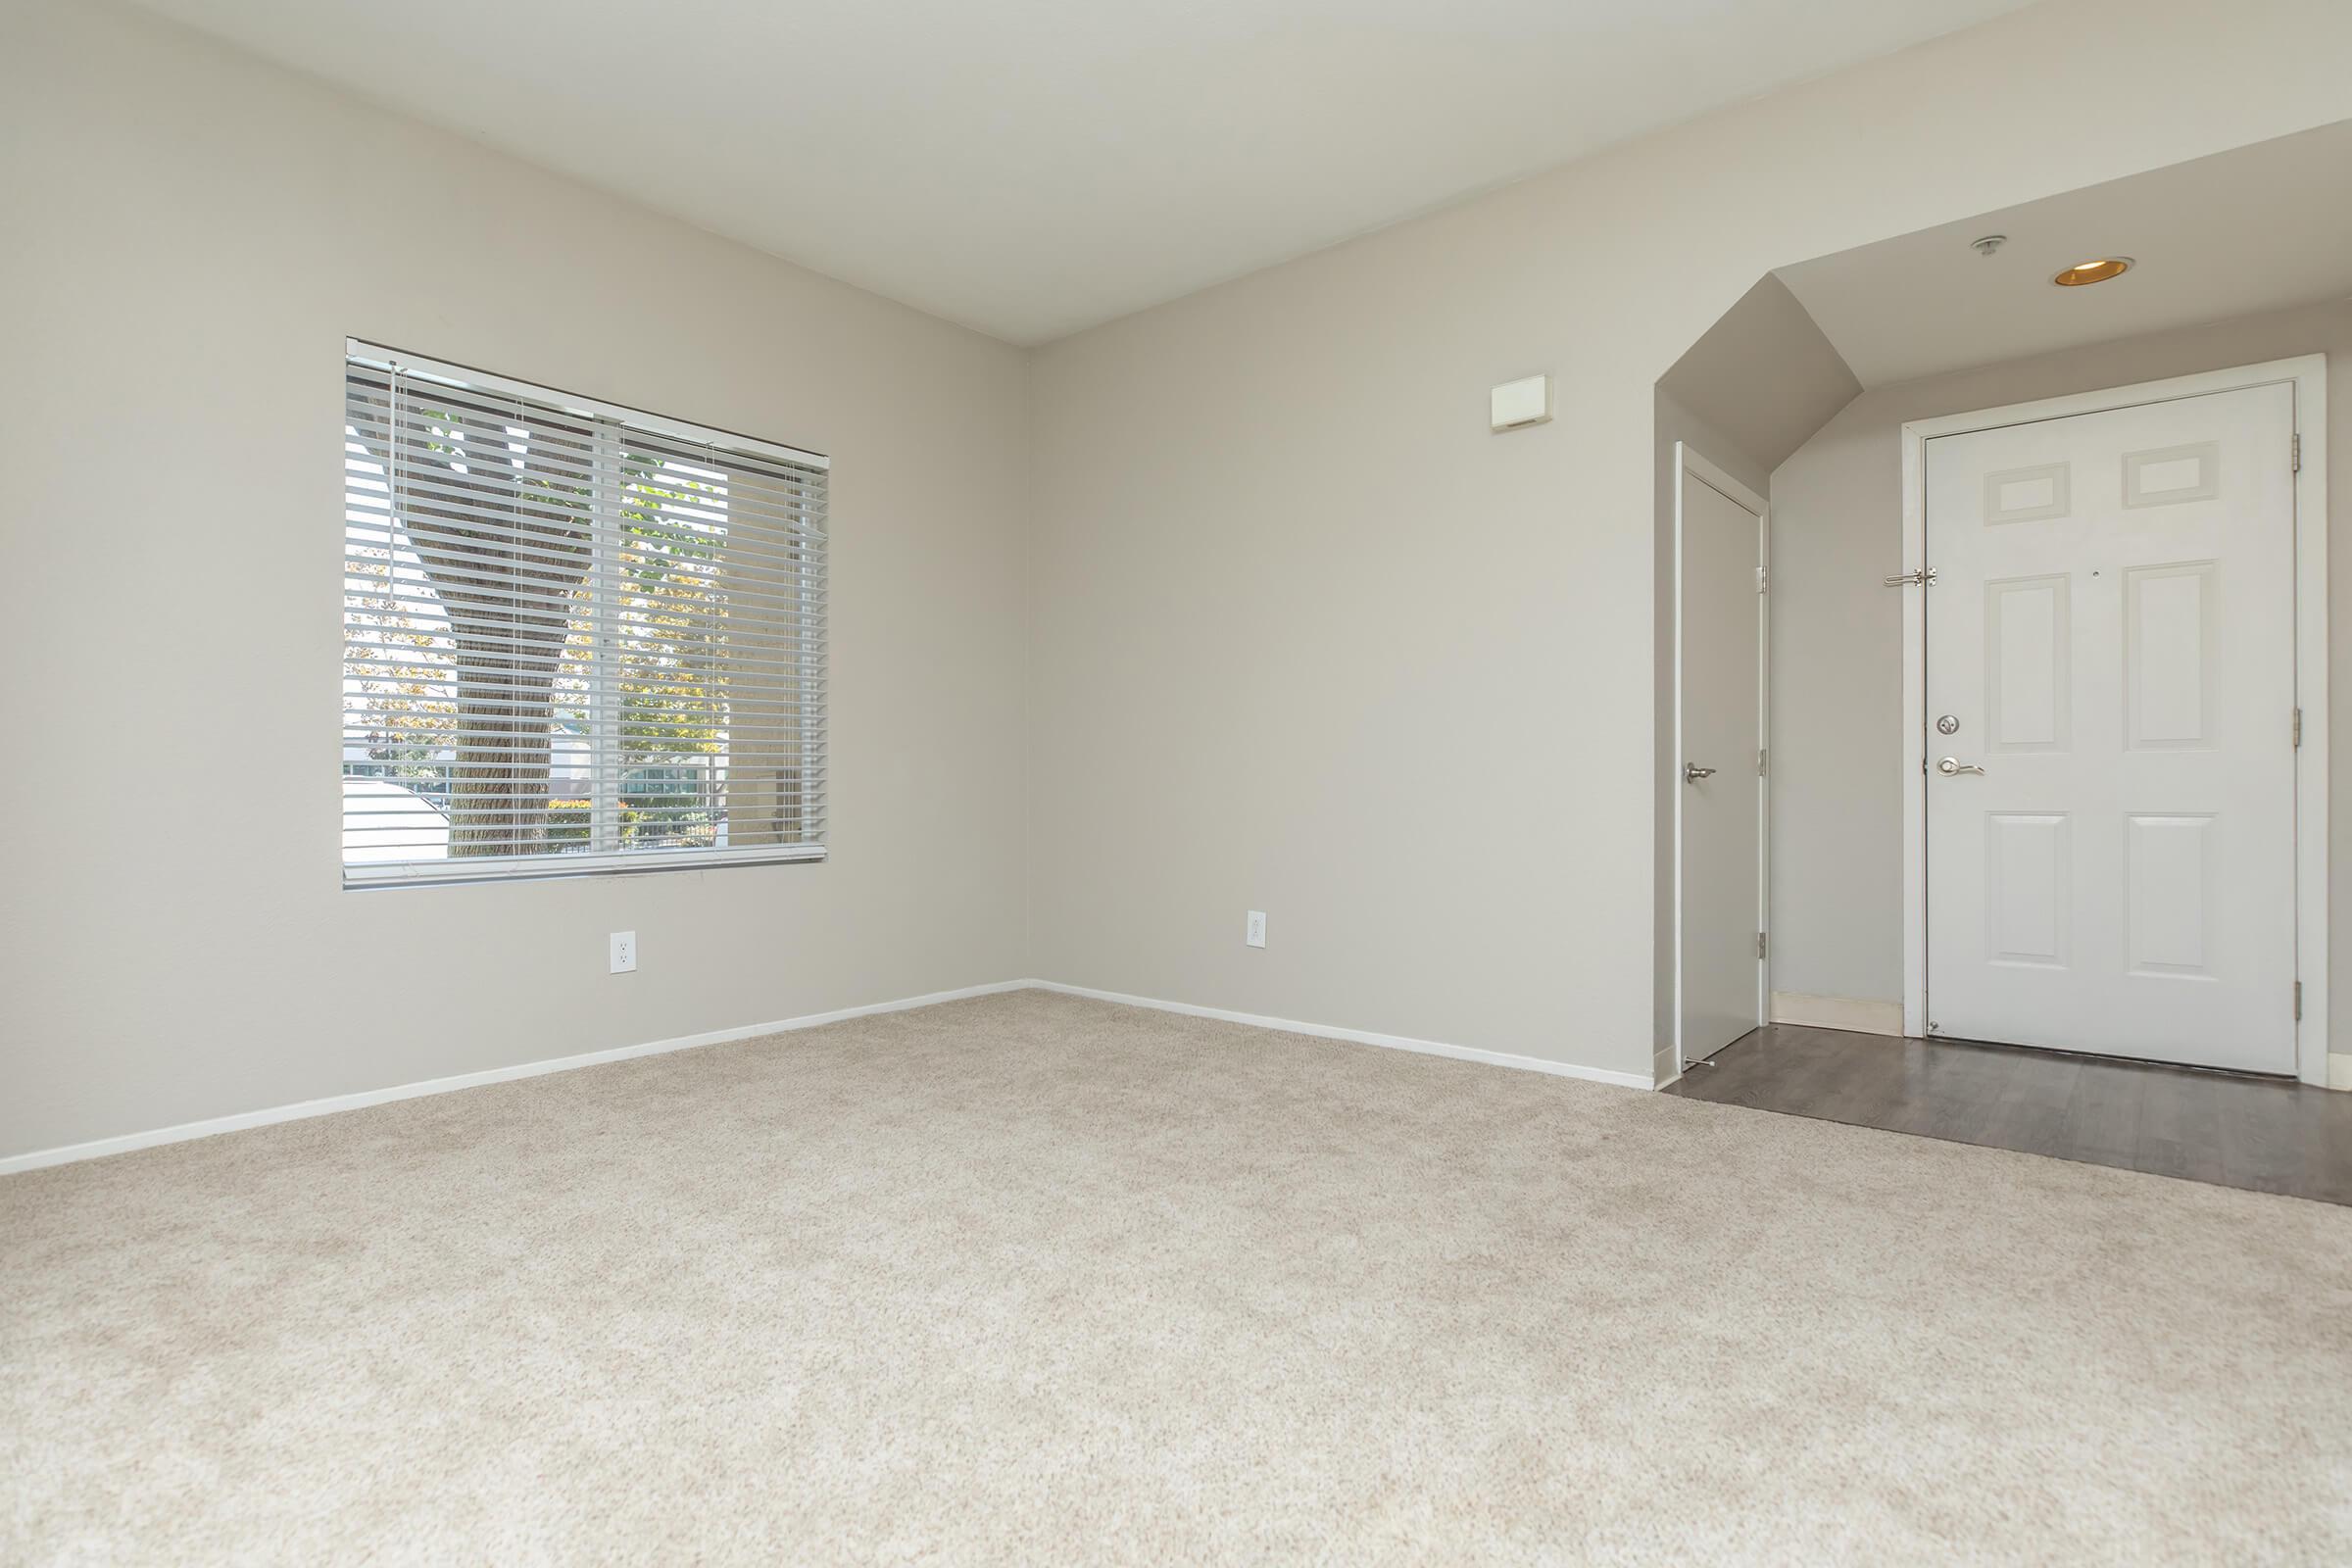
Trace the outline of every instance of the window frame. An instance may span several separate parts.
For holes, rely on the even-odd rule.
[[[821,863],[829,858],[829,800],[819,821],[826,830],[819,842],[774,845],[582,851],[341,863],[345,891],[709,870],[758,864]],[[827,455],[710,425],[700,424],[352,337],[345,339],[345,372],[354,365],[473,391],[514,397],[587,420],[615,424],[672,440],[707,445],[721,452],[811,468],[825,475],[828,498],[831,462]],[[830,662],[830,632],[820,629],[806,678],[826,684]],[[830,550],[820,556],[813,572],[820,616],[830,612]],[[830,772],[830,723],[819,723],[814,771],[821,777]],[[601,623],[612,613],[610,601],[600,594],[592,602],[594,618]],[[829,529],[821,511],[808,530],[829,543]],[[593,765],[625,773],[618,760],[598,757]],[[339,765],[338,784],[355,776]],[[344,635],[348,637],[349,605],[344,606]]]

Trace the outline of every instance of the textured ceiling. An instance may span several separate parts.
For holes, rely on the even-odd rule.
[[[2023,0],[141,0],[151,9],[454,130],[832,275],[1017,343],[1040,342],[1319,248],[1721,105],[2022,7]]]
[[[1948,223],[1780,270],[1780,275],[1865,387],[1880,385],[2209,320],[2352,296],[2352,121]],[[2136,265],[2120,278],[2088,287],[2057,288],[2049,278],[2074,262],[2107,256],[2131,256]],[[1990,258],[1978,255],[1970,242],[1993,232],[2008,238]]]

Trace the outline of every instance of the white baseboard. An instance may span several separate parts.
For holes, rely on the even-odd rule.
[[[1639,1089],[1652,1088],[1650,1077],[1434,1042],[1257,1015],[1032,979],[997,982],[885,1002],[331,1097],[0,1157],[0,1176],[289,1121],[644,1056],[800,1030],[844,1020],[1023,989],[1037,989],[1306,1035],[1396,1049]]]
[[[519,1064],[316,1100],[1,1157],[0,1176],[262,1126],[649,1055],[806,1029],[829,1023],[1025,988],[1034,983],[1014,979],[791,1018]]]
[[[1650,1075],[1596,1068],[1438,1042],[1242,1012],[1043,980],[1026,982],[1039,989],[1112,1003],[1298,1034],[1400,1050],[1647,1091],[1654,1086]]]
[[[2328,1055],[2328,1070],[2327,1085],[2331,1090],[2352,1091],[2352,1054],[2332,1053]]]
[[[984,984],[874,1004],[332,1097],[0,1157],[0,1176],[262,1126],[655,1054],[806,1029],[834,1022],[1024,989],[1034,989],[1326,1039],[1376,1046],[1636,1089],[1663,1088],[1674,1076],[1660,1078],[1393,1035],[1267,1016],[1037,979],[1021,979]],[[1774,1022],[1901,1036],[1900,1004],[1774,991],[1771,1013]],[[2352,1092],[2352,1055],[2332,1053],[2328,1059],[2328,1087]]]
[[[1773,1022],[1900,1037],[1904,1034],[1901,1003],[1776,991],[1771,994],[1770,1016]]]

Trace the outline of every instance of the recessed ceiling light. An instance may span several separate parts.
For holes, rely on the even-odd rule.
[[[2055,274],[2053,283],[2062,287],[2077,287],[2105,281],[2121,275],[2132,268],[2133,259],[2123,257],[2109,257],[2079,263]]]

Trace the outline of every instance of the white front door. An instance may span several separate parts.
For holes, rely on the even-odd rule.
[[[2295,1070],[2295,528],[2292,470],[2293,388],[2276,384],[1933,438],[1926,443],[1927,638],[1928,1002],[1936,1034],[2273,1073]]]
[[[1678,775],[1672,783],[1678,797],[1678,1045],[1681,1063],[1707,1056],[1758,1026],[1764,1018],[1762,922],[1762,730],[1765,526],[1762,502],[1705,463],[1678,450]]]

